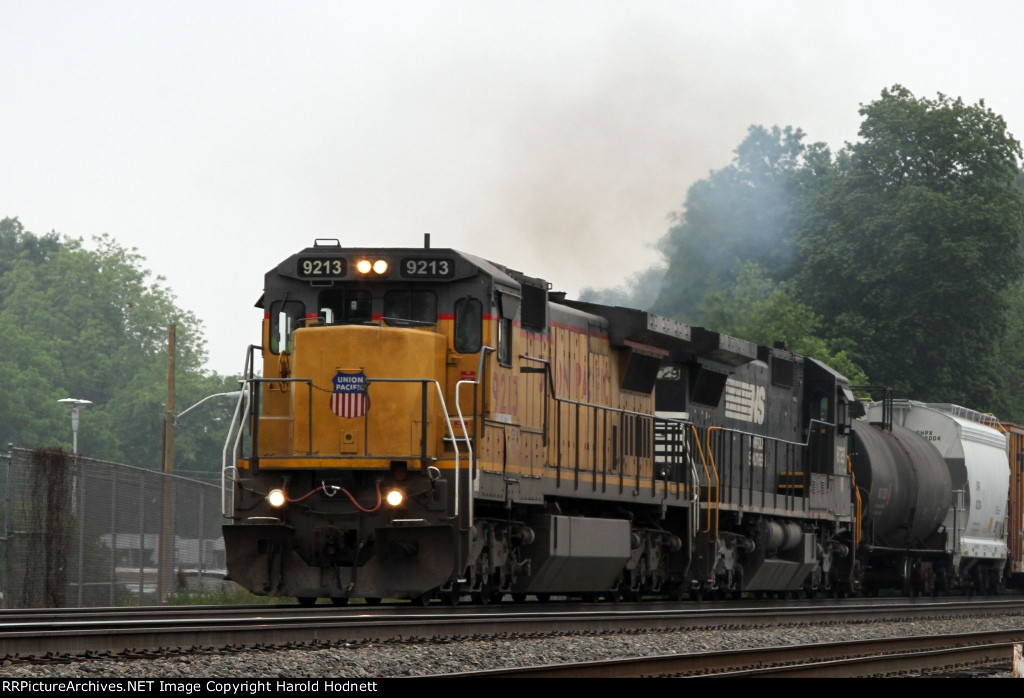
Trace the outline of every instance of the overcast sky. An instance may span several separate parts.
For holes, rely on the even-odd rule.
[[[260,311],[254,309],[266,271],[319,237],[354,245],[420,246],[427,232],[434,247],[457,247],[550,281],[556,290],[616,286],[660,259],[655,249],[693,182],[729,164],[749,125],[795,126],[836,149],[857,139],[858,109],[898,82],[922,98],[943,94],[985,104],[1006,119],[1011,133],[1023,138],[1024,3],[1005,0],[935,1],[720,0],[513,1],[176,0],[0,0],[0,217],[16,217],[37,236],[52,231],[87,241],[103,232],[145,257],[145,268],[165,278],[179,305],[203,320],[212,371],[240,373],[247,344],[259,342]]]

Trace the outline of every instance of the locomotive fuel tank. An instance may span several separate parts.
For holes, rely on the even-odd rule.
[[[938,531],[949,510],[951,487],[950,475],[942,456],[932,444],[916,432],[895,424],[891,431],[858,419],[853,424],[851,458],[856,487],[861,497],[865,524],[862,529],[867,543],[872,546],[895,548],[926,547],[933,544],[928,542]]]

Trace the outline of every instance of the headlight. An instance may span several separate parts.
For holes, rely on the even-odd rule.
[[[382,259],[372,260],[363,258],[357,261],[355,265],[357,272],[361,275],[368,275],[371,271],[378,276],[383,276],[389,271],[389,265],[386,259]]]
[[[394,507],[400,506],[404,500],[404,494],[401,490],[393,489],[388,491],[385,499],[389,506]]]
[[[286,502],[286,496],[283,490],[279,489],[271,490],[266,497],[266,501],[274,508],[281,508]]]

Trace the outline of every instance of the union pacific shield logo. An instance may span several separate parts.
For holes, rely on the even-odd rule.
[[[363,372],[347,372],[339,371],[332,380],[333,386],[330,402],[332,412],[339,417],[348,418],[354,418],[363,416],[369,408],[369,398],[367,394],[368,379]]]

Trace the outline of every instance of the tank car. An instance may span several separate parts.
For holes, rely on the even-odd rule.
[[[898,400],[891,403],[876,403],[867,409],[867,419],[887,427],[891,421],[894,434],[909,430],[929,443],[938,459],[921,457],[895,462],[904,472],[891,480],[881,479],[876,467],[873,478],[858,477],[858,485],[864,486],[873,511],[885,512],[875,516],[866,544],[872,564],[866,575],[878,581],[896,569],[904,585],[911,585],[912,592],[943,592],[958,589],[971,593],[997,593],[1008,556],[1006,525],[1010,478],[1007,437],[993,417],[957,405]],[[909,434],[897,438],[904,443]]]
[[[934,447],[912,430],[859,421],[864,409],[844,377],[818,361],[636,310],[568,300],[545,281],[462,251],[430,247],[428,237],[422,248],[343,247],[337,240],[318,240],[267,272],[259,307],[264,311],[261,345],[250,347],[246,365],[246,400],[229,437],[224,476],[224,530],[229,578],[257,594],[296,597],[302,602],[397,599],[489,602],[558,596],[605,599],[859,590],[867,572],[889,566],[886,549],[933,544],[948,507],[941,484],[907,493],[890,489],[917,469],[943,464]],[[913,520],[893,518],[890,506],[912,506]]]

